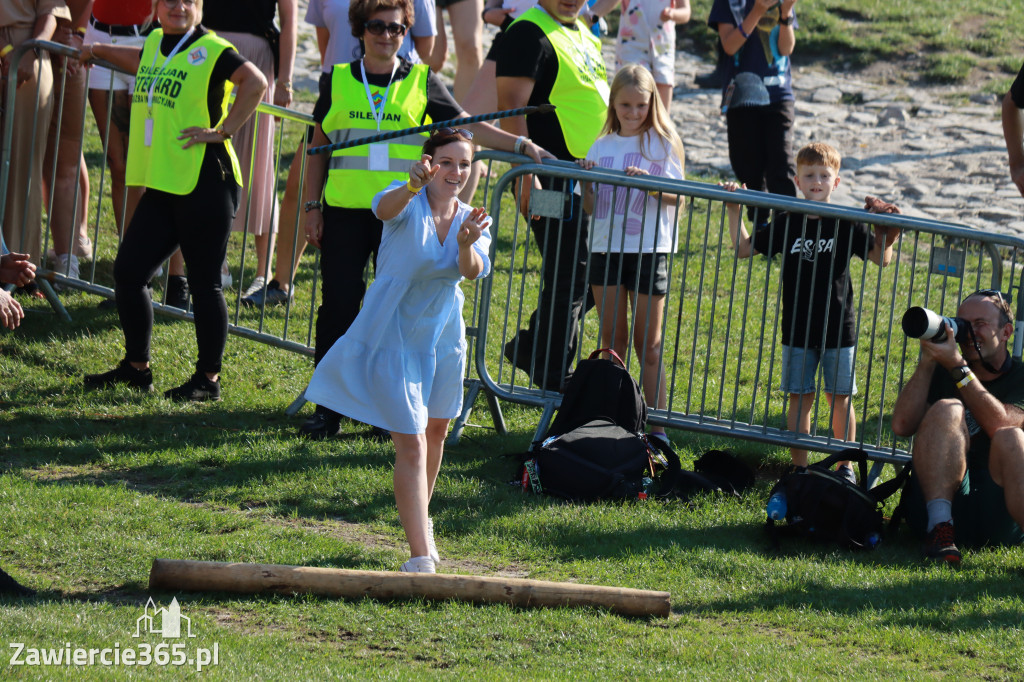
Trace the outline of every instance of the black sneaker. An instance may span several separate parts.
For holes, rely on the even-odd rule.
[[[248,295],[242,298],[241,302],[244,307],[259,307],[265,305],[275,305],[284,304],[294,299],[294,285],[287,293],[282,289],[278,280],[272,279],[267,285]]]
[[[153,384],[151,368],[136,369],[125,358],[116,368],[107,372],[96,374],[88,374],[84,376],[84,388],[91,389],[108,388],[120,384],[139,390],[147,392],[153,391]]]
[[[188,310],[189,294],[189,289],[186,277],[182,276],[174,276],[172,275],[168,277],[166,293],[164,304],[168,306],[177,308],[186,311]]]
[[[35,595],[35,591],[20,584],[4,571],[0,568],[0,595],[27,596]]]
[[[935,525],[927,536],[924,547],[924,551],[926,558],[942,562],[954,567],[959,566],[961,559],[961,554],[954,541],[954,525],[949,522],[942,522]]]
[[[340,432],[340,425],[341,415],[325,407],[317,405],[313,415],[306,420],[299,429],[299,435],[312,440],[321,440],[337,436]]]
[[[197,371],[187,382],[178,387],[165,391],[164,396],[176,402],[186,402],[219,401],[221,397],[221,388],[220,381],[211,381],[204,372]]]
[[[377,442],[391,442],[391,435],[389,431],[379,427],[371,426],[371,431],[367,434],[370,439]]]

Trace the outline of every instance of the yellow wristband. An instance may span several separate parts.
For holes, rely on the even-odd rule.
[[[82,26],[78,26],[80,27],[76,27],[75,32],[83,36],[86,34],[86,27]]]
[[[0,58],[4,57],[8,54],[13,51],[14,47],[11,44],[7,44],[4,48],[0,49]]]
[[[968,371],[965,375],[960,381],[956,383],[956,388],[961,389],[976,378],[972,371]]]
[[[418,195],[422,191],[422,187],[418,188],[412,188],[411,181],[407,181],[406,186],[407,190],[414,195]]]

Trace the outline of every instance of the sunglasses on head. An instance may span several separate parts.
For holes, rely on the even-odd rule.
[[[994,297],[999,299],[999,306],[1007,322],[1012,321],[1013,317],[1011,306],[1012,299],[1009,293],[994,289],[980,289],[972,293],[969,297],[977,296],[990,297]]]
[[[404,35],[407,29],[406,25],[400,23],[394,22],[387,23],[378,19],[367,21],[364,26],[366,31],[374,35],[382,35],[386,32],[392,37],[396,37]]]
[[[461,136],[467,140],[473,140],[473,133],[467,129],[459,128],[443,127],[431,132],[431,136],[452,136],[457,135]]]

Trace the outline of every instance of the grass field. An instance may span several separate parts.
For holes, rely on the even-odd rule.
[[[762,529],[766,493],[788,455],[780,449],[673,431],[686,464],[710,447],[730,447],[760,471],[757,485],[742,501],[708,496],[691,505],[658,502],[573,505],[525,495],[512,485],[513,458],[529,445],[539,411],[504,403],[509,435],[491,430],[483,399],[460,444],[448,449],[432,507],[444,571],[668,590],[673,610],[669,619],[630,619],[594,609],[527,609],[448,602],[341,600],[306,597],[150,592],[146,585],[153,558],[270,563],[393,571],[408,554],[391,493],[392,447],[366,438],[366,427],[346,424],[344,437],[320,444],[298,439],[284,409],[307,383],[310,360],[231,336],[225,359],[223,403],[185,406],[120,390],[83,393],[80,376],[112,367],[122,356],[122,336],[115,314],[95,309],[96,297],[70,291],[62,297],[74,321],[64,324],[43,305],[34,305],[20,331],[0,334],[0,419],[4,449],[0,464],[0,566],[40,592],[34,599],[0,599],[1,678],[19,680],[184,677],[216,679],[624,679],[666,676],[701,679],[942,678],[1020,679],[1024,673],[1024,555],[1019,548],[969,551],[959,572],[921,563],[916,539],[904,527],[870,554],[794,542],[774,553]],[[1020,54],[1021,5],[1005,0],[978,7],[964,3],[802,1],[798,6],[807,55],[817,43],[894,60],[918,51],[1001,63],[1006,74]],[[157,647],[164,639],[132,636],[150,596],[163,608],[176,596],[197,637],[186,642],[188,654],[217,646],[218,662],[197,674],[188,666],[13,666],[16,647],[52,649]],[[158,390],[175,386],[191,375],[195,349],[191,324],[158,317],[154,332],[153,365]],[[722,237],[716,214],[708,216],[710,248],[695,246],[684,253],[709,253],[709,266],[730,274],[732,259],[716,257]],[[885,287],[920,292],[925,283],[906,284],[907,270],[885,270]],[[284,316],[277,310],[265,322],[274,332],[283,329]],[[100,271],[108,276],[113,249],[99,252]],[[300,291],[312,289],[311,267],[300,270]],[[964,26],[991,43],[966,45]],[[304,342],[307,328],[297,323],[288,337]],[[694,2],[694,20],[706,15],[708,1]],[[311,304],[310,293],[299,293],[298,308]],[[93,166],[100,156],[93,144],[86,155]],[[750,386],[749,376],[736,371],[738,385]],[[692,313],[696,330],[708,320]]]
[[[350,426],[344,438],[319,444],[298,440],[282,410],[308,377],[308,360],[233,338],[229,342],[222,403],[192,407],[120,390],[82,393],[80,375],[116,360],[121,336],[111,314],[94,311],[94,297],[74,293],[66,298],[76,322],[65,326],[47,312],[31,312],[23,329],[0,340],[5,451],[0,479],[0,512],[4,521],[0,565],[41,593],[29,600],[0,600],[0,640],[32,647],[138,647],[132,632],[149,595],[164,607],[176,595],[198,636],[188,648],[219,646],[219,663],[201,674],[212,679],[456,678],[481,679],[544,678],[618,679],[663,674],[706,678],[925,677],[950,675],[1012,680],[1022,674],[1024,559],[1018,549],[969,552],[959,573],[920,563],[916,542],[904,531],[870,554],[795,543],[774,555],[761,529],[767,478],[743,500],[707,498],[690,507],[672,503],[568,505],[525,495],[508,485],[513,463],[501,455],[525,449],[537,412],[507,406],[511,436],[474,428],[447,455],[433,506],[444,570],[669,590],[674,610],[669,619],[629,619],[590,609],[540,610],[447,603],[342,601],[314,598],[147,592],[149,563],[155,557],[394,570],[405,556],[404,541],[391,496],[391,447],[363,438],[364,429]],[[190,373],[191,329],[185,322],[166,322],[156,325],[154,368],[158,388],[170,386]],[[5,679],[109,679],[133,672],[99,667],[37,668],[9,665],[3,661]],[[780,461],[780,453],[734,443],[747,460],[769,471]],[[686,458],[713,442],[687,439]],[[152,667],[133,669],[140,676],[181,673]]]

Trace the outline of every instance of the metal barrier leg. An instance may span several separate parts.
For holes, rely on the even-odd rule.
[[[541,440],[547,431],[556,409],[554,400],[544,403],[543,411],[536,430],[532,441],[537,442]]]
[[[507,427],[504,420],[499,400],[493,392],[484,387],[484,393],[488,403],[495,429],[499,434],[503,435],[507,434]]]
[[[876,484],[882,473],[885,463],[881,461],[874,461],[868,474],[866,486],[867,489],[871,489]]]
[[[474,403],[482,385],[480,380],[467,380],[467,389],[461,412],[458,417],[454,420],[452,429],[447,439],[447,445],[456,445],[471,415]]]
[[[285,413],[288,417],[294,416],[299,412],[306,403],[304,388],[295,400],[286,408]]]
[[[70,323],[72,319],[68,312],[62,304],[58,295],[47,278],[43,277],[37,279],[38,286],[46,297],[54,312],[59,316],[62,321]]]

